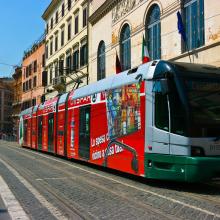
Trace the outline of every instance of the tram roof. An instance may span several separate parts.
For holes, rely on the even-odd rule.
[[[65,103],[68,95],[68,93],[65,93],[60,96],[58,104],[61,104]]]
[[[42,103],[40,104],[38,109],[41,110],[43,110],[44,106],[44,103]]]
[[[37,111],[38,107],[38,105],[35,105],[33,108],[33,113]]]
[[[30,108],[24,110],[20,113],[20,117],[21,116],[29,114],[32,114],[32,108],[34,107],[30,107]]]
[[[138,83],[139,79],[140,78],[137,78],[138,75],[142,75],[142,79],[147,79],[147,73],[148,73],[151,66],[152,62],[151,62],[144,64],[130,70],[125,71],[120,73],[121,74],[115,74],[111,76],[88,85],[80,88],[74,91],[74,96],[73,94],[72,99],[75,99],[80,98],[107,90],[109,90],[120,87],[121,86],[130,84],[134,83]]]

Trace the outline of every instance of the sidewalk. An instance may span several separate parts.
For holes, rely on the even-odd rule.
[[[11,220],[10,216],[9,216],[7,208],[6,208],[4,203],[1,197],[1,194],[0,197],[0,219],[3,220]]]
[[[29,220],[28,216],[27,215],[24,211],[20,204],[13,194],[9,188],[7,184],[1,176],[0,177],[0,220]]]

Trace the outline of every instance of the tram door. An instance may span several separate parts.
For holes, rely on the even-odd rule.
[[[83,106],[85,107],[81,107],[79,113],[79,134],[79,157],[89,160],[90,158],[90,122],[91,110],[91,106]]]
[[[48,116],[48,152],[53,152],[53,145],[54,129],[54,113],[50,113]]]
[[[24,120],[24,142],[23,142],[26,147],[27,143],[27,138],[28,134],[27,133],[28,131],[27,126],[28,128],[28,124],[27,120]]]
[[[43,117],[42,116],[38,116],[38,149],[41,150],[42,150],[42,132],[43,122],[42,124],[43,120],[42,121]]]

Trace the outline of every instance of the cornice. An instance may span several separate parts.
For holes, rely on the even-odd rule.
[[[214,47],[220,46],[220,42],[216,42],[214,43],[200,47],[192,50],[188,52],[186,52],[184,53],[169,59],[171,61],[175,61],[179,59],[184,58],[190,55],[194,55],[200,52],[210,49]]]
[[[42,18],[46,21],[52,12],[53,12],[54,8],[56,8],[56,6],[62,1],[60,0],[52,0],[51,2],[44,12],[42,16]]]
[[[122,0],[107,0],[89,17],[89,22],[93,25],[97,22],[110,11],[111,11],[116,4]]]

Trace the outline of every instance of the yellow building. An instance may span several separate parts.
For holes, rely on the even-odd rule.
[[[159,59],[172,60],[184,62],[190,62],[189,55],[190,53],[191,62],[208,64],[220,66],[220,25],[219,21],[220,17],[220,7],[219,0],[213,0],[211,1],[205,0],[138,0],[99,0],[90,2],[91,14],[89,20],[90,21],[89,30],[89,40],[90,44],[89,51],[89,69],[91,82],[95,81],[115,73],[116,50],[119,56],[123,70],[131,68],[141,64],[142,60],[142,40],[144,35],[146,39],[151,59]],[[185,42],[178,32],[177,23],[177,13],[179,11],[185,26],[186,38]]]
[[[74,88],[87,84],[88,84],[88,39],[87,41],[88,32],[87,25],[89,8],[86,0],[80,0],[76,1],[70,0],[52,0],[50,4],[42,16],[46,23],[46,67],[47,73],[46,100],[57,95],[57,91],[61,92],[70,91]]]

